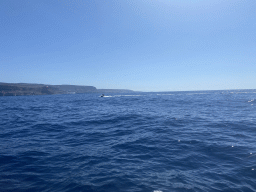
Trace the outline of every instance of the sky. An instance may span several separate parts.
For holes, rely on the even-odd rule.
[[[115,0],[0,0],[0,82],[15,83],[39,83],[56,85],[60,84],[83,85],[94,86],[99,89],[129,89],[137,91],[178,91],[201,90],[252,89],[256,89],[256,0]]]

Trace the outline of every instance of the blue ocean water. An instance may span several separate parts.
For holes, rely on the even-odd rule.
[[[0,97],[0,191],[74,191],[97,192],[142,192],[197,191],[256,191],[256,90],[241,90],[239,91],[219,91],[185,92],[109,94],[102,98],[99,94],[84,94],[62,95],[7,97]]]

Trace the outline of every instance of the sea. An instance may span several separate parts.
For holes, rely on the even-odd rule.
[[[49,192],[177,192],[199,192],[203,191],[212,192],[219,191],[236,192],[256,192],[256,90],[225,90],[219,91],[163,92],[104,93],[106,97],[101,97],[98,93],[78,94],[33,96],[12,96],[0,97],[0,192],[34,192],[38,191]]]

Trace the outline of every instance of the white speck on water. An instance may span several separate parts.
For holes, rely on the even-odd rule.
[[[157,190],[152,191],[155,192],[161,192],[163,191]]]
[[[233,145],[232,147],[234,147]]]
[[[251,152],[250,154],[252,154]]]
[[[254,170],[254,168],[251,169]]]
[[[180,140],[177,141],[180,142]]]

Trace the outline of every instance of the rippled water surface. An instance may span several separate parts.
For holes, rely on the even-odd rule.
[[[239,91],[174,92],[170,93],[151,93],[107,94],[102,98],[97,94],[4,97],[0,97],[0,191],[68,191],[103,192],[139,192],[200,191],[256,191],[256,90],[243,90]]]

